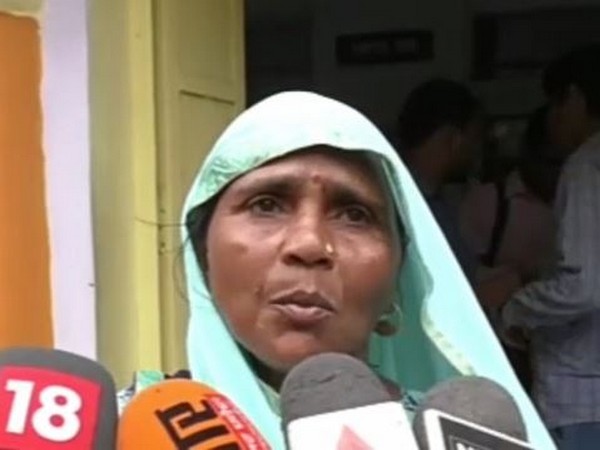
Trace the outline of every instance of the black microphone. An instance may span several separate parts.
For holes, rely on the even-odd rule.
[[[357,449],[398,450],[418,450],[405,410],[400,402],[393,401],[382,383],[374,373],[363,363],[347,355],[332,353],[326,353],[308,358],[293,368],[284,380],[281,390],[281,411],[284,432],[289,450],[344,450]]]
[[[517,405],[508,391],[497,383],[484,377],[468,376],[451,379],[439,384],[430,390],[418,409],[413,422],[413,430],[421,450],[529,450],[533,448],[526,442],[527,436],[525,425]]]
[[[118,413],[117,409],[115,387],[111,376],[102,366],[91,360],[65,351],[22,348],[0,352],[0,437],[0,449],[68,450],[109,450],[114,448]]]

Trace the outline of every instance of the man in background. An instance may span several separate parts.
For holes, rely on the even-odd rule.
[[[426,82],[415,88],[408,96],[401,113],[399,123],[400,153],[427,202],[465,274],[470,281],[474,283],[477,264],[474,254],[467,247],[460,234],[458,212],[442,195],[442,187],[449,183],[465,181],[483,139],[484,119],[483,110],[479,102],[466,87],[455,81],[443,79],[435,79]]]
[[[563,159],[557,156],[557,151],[550,141],[548,130],[548,108],[543,106],[536,109],[530,117],[522,139],[520,157],[514,169],[505,176],[492,182],[474,185],[467,192],[461,205],[461,229],[463,237],[480,262],[479,279],[483,281],[488,277],[493,277],[496,271],[508,268],[517,275],[522,285],[539,278],[548,268],[555,258],[554,243],[556,239],[556,226],[552,208]],[[525,345],[517,348],[505,344],[505,351],[516,373],[527,392],[531,392],[531,367],[529,353]],[[509,292],[505,301],[515,292]]]
[[[507,339],[515,339],[518,335],[517,330],[524,330],[530,339],[534,373],[533,390],[538,407],[554,437],[560,450],[580,450],[597,449],[600,444],[600,45],[591,45],[573,51],[550,65],[544,75],[544,87],[550,103],[549,128],[553,141],[566,152],[574,152],[567,160],[560,178],[555,205],[555,210],[559,224],[557,243],[559,255],[549,276],[524,286],[502,309],[501,316]]]
[[[415,88],[408,96],[399,120],[400,153],[420,189],[457,260],[484,308],[495,310],[499,304],[504,302],[519,286],[518,276],[511,270],[498,270],[493,277],[488,277],[484,280],[479,280],[477,256],[469,248],[461,234],[458,205],[452,205],[443,194],[443,187],[453,183],[464,183],[470,173],[483,142],[485,123],[484,112],[480,103],[466,86],[454,81],[443,79],[435,79],[426,82]]]

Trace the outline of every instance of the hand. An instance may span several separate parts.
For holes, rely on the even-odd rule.
[[[490,323],[496,334],[503,343],[511,347],[522,350],[526,350],[529,344],[530,338],[528,330],[520,327],[512,326],[507,326],[503,320],[502,315],[502,311],[506,303],[496,308],[487,308],[486,311]]]

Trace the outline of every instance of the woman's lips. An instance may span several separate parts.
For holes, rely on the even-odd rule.
[[[331,301],[321,294],[317,292],[297,291],[293,291],[276,296],[270,303],[271,306],[285,316],[291,322],[296,326],[305,327],[313,326],[333,315],[335,313],[335,309]]]
[[[332,311],[324,309],[319,307],[311,306],[308,307],[290,303],[291,304],[277,304],[271,305],[281,313],[291,322],[295,325],[301,327],[308,327],[313,326],[324,320],[333,314]]]

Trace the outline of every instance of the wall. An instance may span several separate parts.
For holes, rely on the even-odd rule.
[[[599,4],[598,0],[471,0],[471,4],[475,10],[492,12],[509,11],[519,11],[543,8],[558,7],[591,6],[597,5]]]
[[[388,130],[394,129],[396,117],[406,95],[417,83],[434,76],[445,76],[468,82],[481,97],[491,114],[525,114],[543,101],[538,72],[526,73],[487,82],[470,82],[472,16],[478,12],[519,11],[578,5],[599,5],[598,0],[409,0],[400,2],[392,0],[376,0],[368,2],[357,0],[298,0],[293,7],[266,5],[266,0],[258,0],[248,6],[249,31],[259,30],[256,36],[249,34],[249,60],[251,101],[278,88],[308,88],[336,97],[356,106]],[[429,62],[355,67],[340,67],[335,60],[334,38],[341,34],[409,29],[420,28],[433,30],[435,34],[435,58]],[[303,44],[308,16],[312,18],[312,61],[306,61]],[[277,31],[276,22],[286,23],[289,33]],[[304,69],[312,65],[312,76],[307,76]],[[288,25],[293,23],[297,29]]]
[[[0,346],[31,346],[56,347],[94,358],[96,354],[95,300],[92,244],[88,123],[87,17],[86,0],[0,0],[1,21],[0,26],[0,59],[3,69],[0,75],[0,93],[3,107],[0,114],[0,209],[4,213],[0,231]]]
[[[178,258],[180,246],[180,205],[198,164],[229,120],[243,108],[242,0],[221,1],[173,0],[90,0],[90,69],[92,169],[97,280],[99,360],[110,370],[118,385],[130,384],[133,371],[143,369],[171,371],[186,366],[184,342],[187,328],[187,303],[182,299]]]
[[[313,46],[314,63],[313,74],[316,89],[345,101],[357,107],[383,127],[389,129],[394,128],[397,116],[406,95],[412,88],[425,79],[435,76],[444,76],[462,80],[467,76],[467,5],[465,0],[442,1],[436,0],[375,0],[367,2],[358,0],[329,0],[315,3]],[[402,30],[405,29],[425,29],[434,31],[434,60],[424,62],[383,65],[372,65],[360,67],[340,67],[335,60],[335,38],[341,34]]]
[[[91,0],[89,4],[90,30],[90,93],[92,164],[92,187],[95,255],[98,305],[98,357],[111,372],[119,385],[130,382],[133,370],[142,368],[157,369],[161,367],[158,248],[156,137],[153,33],[154,29],[152,4],[146,0]]]
[[[508,76],[489,81],[472,83],[474,88],[482,98],[490,111],[495,114],[523,114],[528,113],[545,101],[540,82],[541,71],[534,71],[529,73],[522,72],[515,76]],[[586,6],[600,6],[600,2],[596,0],[471,0],[470,7],[470,14],[483,13],[515,12],[532,11],[556,8]]]
[[[44,120],[44,150],[46,157],[47,195],[52,263],[53,314],[55,327],[55,347],[81,354],[92,358],[96,357],[96,322],[95,283],[92,240],[89,122],[87,0],[47,0],[42,19],[43,70],[42,97]]]
[[[312,76],[312,26],[311,17],[303,14],[289,19],[279,17],[272,20],[264,20],[254,21],[250,18],[246,31],[246,79],[248,95],[247,101],[250,105],[276,92],[293,89],[311,89],[313,85]]]
[[[46,206],[46,178],[44,172],[44,156],[42,150],[42,115],[39,93],[41,78],[41,54],[38,21],[31,17],[16,17],[10,14],[0,13],[0,97],[2,105],[0,112],[0,209],[3,219],[0,223],[0,346],[27,345],[49,347],[53,345],[53,332],[51,314],[50,263]]]

